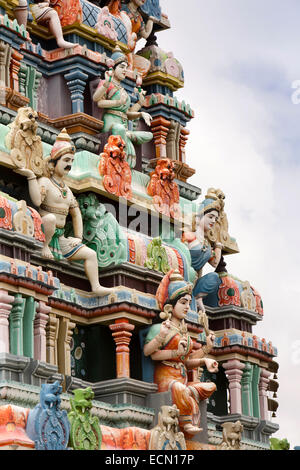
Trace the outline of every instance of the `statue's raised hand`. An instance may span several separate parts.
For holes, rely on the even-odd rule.
[[[161,324],[160,333],[159,333],[161,337],[165,338],[168,334],[170,330],[171,326],[170,322],[168,319]]]
[[[23,168],[17,168],[19,169],[14,169],[15,172],[23,176],[27,177],[27,179],[34,179],[35,177],[35,175],[33,171],[29,169]]]
[[[141,115],[145,122],[150,128],[151,125],[152,117],[149,113],[143,112],[141,112]]]
[[[206,358],[205,360],[205,364],[208,371],[212,373],[217,373],[218,371],[218,362],[213,359],[210,359]]]

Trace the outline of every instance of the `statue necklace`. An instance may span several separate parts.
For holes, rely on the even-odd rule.
[[[62,183],[57,182],[53,177],[52,175],[50,178],[50,180],[60,191],[63,198],[67,198],[68,194],[67,187],[65,183],[64,182]]]

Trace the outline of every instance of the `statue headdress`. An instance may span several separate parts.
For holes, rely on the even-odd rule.
[[[44,175],[48,177],[50,176],[51,170],[49,167],[49,163],[51,165],[53,161],[56,161],[64,155],[70,153],[75,155],[75,147],[65,127],[56,138],[55,144],[53,146],[50,155],[44,161]]]
[[[160,309],[161,309],[160,318],[165,319],[170,318],[173,307],[169,302],[174,300],[181,295],[188,294],[192,294],[193,289],[193,285],[185,281],[179,272],[172,269],[165,275],[160,284],[156,294],[156,298]]]
[[[224,207],[224,202],[225,196],[223,192],[219,189],[209,188],[205,197],[205,198],[198,207],[197,213],[192,215],[192,231],[196,231],[196,217],[201,217],[205,214],[213,210],[215,210],[220,213]]]
[[[107,62],[109,66],[111,65],[114,67],[123,62],[129,63],[128,62],[128,58],[126,54],[124,53],[123,52],[119,46],[117,45],[113,51],[113,52],[110,58]]]
[[[66,129],[64,128],[57,137],[54,145],[51,151],[50,155],[50,159],[52,160],[56,160],[68,153],[72,153],[75,154],[75,148],[69,135]]]

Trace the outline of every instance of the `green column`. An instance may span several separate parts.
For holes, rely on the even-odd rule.
[[[260,379],[260,375],[261,371],[260,367],[256,364],[253,367],[252,389],[253,407],[253,416],[259,418],[260,418],[260,411],[259,392],[258,387]]]
[[[36,303],[33,297],[28,297],[25,303],[23,323],[23,355],[27,357],[34,358],[34,320],[36,313]]]
[[[10,353],[17,355],[23,355],[23,320],[25,303],[25,299],[23,299],[21,294],[16,294],[14,300],[9,318],[10,347]]]
[[[252,388],[253,366],[253,365],[248,362],[246,362],[243,374],[241,381],[242,406],[242,411],[243,415],[248,416],[253,416],[253,405]]]

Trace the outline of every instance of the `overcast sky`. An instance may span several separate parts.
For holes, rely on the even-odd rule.
[[[191,133],[187,149],[187,163],[198,171],[188,182],[202,188],[204,196],[209,187],[221,188],[226,195],[226,209],[230,226],[230,234],[237,239],[241,253],[226,258],[228,271],[244,280],[249,280],[262,295],[265,313],[264,321],[254,328],[254,333],[278,346],[280,368],[278,397],[280,404],[275,421],[280,424],[280,430],[273,437],[287,438],[293,447],[300,444],[300,408],[298,403],[300,386],[300,312],[299,305],[300,291],[298,270],[300,265],[300,225],[299,220],[300,184],[300,103],[300,93],[292,86],[300,86],[300,1],[294,0],[161,0],[162,10],[169,15],[172,29],[158,34],[158,44],[166,51],[172,51],[185,69],[185,88],[176,93],[177,99],[184,99],[195,110],[195,117],[188,127]]]

